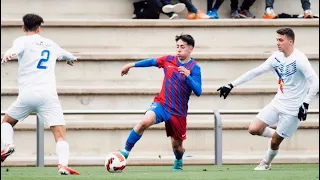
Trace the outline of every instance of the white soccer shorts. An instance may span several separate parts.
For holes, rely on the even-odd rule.
[[[44,96],[38,95],[40,96],[35,96],[31,94],[27,97],[26,95],[22,96],[19,96],[15,102],[9,107],[6,113],[11,117],[19,121],[22,121],[28,117],[32,112],[36,112],[38,116],[44,123],[50,127],[52,126],[61,125],[65,125],[65,122],[61,106],[58,97],[54,97],[47,98]]]
[[[296,116],[285,114],[279,111],[273,106],[270,103],[262,109],[256,117],[260,120],[261,120],[270,126],[275,125],[277,125],[276,131],[281,137],[286,138],[291,138],[293,134],[297,129],[299,125],[300,122],[297,116]]]

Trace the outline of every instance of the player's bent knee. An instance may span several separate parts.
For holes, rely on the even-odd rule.
[[[9,123],[13,128],[17,123],[19,121],[11,117],[7,114],[6,113],[3,119],[2,123]]]
[[[144,130],[153,125],[154,124],[156,123],[151,120],[142,120],[144,121],[140,121],[139,124],[139,129]]]
[[[252,122],[249,127],[248,130],[248,132],[252,135],[262,135],[264,130],[267,125],[268,124],[266,124],[260,120],[255,120],[257,121]]]
[[[156,117],[154,112],[152,111],[147,111],[147,112],[144,119],[138,123],[138,129],[140,130],[144,130],[156,123]]]
[[[257,127],[251,127],[251,126],[248,128],[248,132],[252,135],[260,135],[264,132],[260,132],[262,131]]]
[[[140,121],[139,124],[139,129],[143,130],[147,129],[150,125],[149,124],[151,123],[146,120],[142,120],[144,121]]]

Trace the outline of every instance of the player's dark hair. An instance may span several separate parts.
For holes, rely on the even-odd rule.
[[[185,42],[189,45],[191,45],[193,47],[195,46],[195,42],[192,36],[188,34],[182,34],[180,35],[175,37],[176,42],[180,40],[180,39]]]
[[[281,35],[286,35],[287,38],[292,40],[294,43],[295,39],[295,35],[292,29],[287,27],[286,28],[282,28],[277,30],[276,32]]]
[[[41,23],[44,23],[43,18],[38,15],[34,14],[27,14],[23,16],[24,29],[27,31],[36,31],[36,30],[40,25],[41,27]]]

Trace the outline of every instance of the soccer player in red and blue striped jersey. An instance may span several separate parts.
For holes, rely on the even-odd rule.
[[[177,56],[163,56],[159,58],[152,58],[143,60],[125,65],[122,70],[121,75],[126,75],[132,67],[149,67],[153,66],[163,68],[164,72],[164,77],[162,87],[160,93],[155,97],[153,102],[145,115],[143,120],[136,125],[129,134],[124,150],[120,152],[127,158],[131,150],[135,144],[141,137],[145,129],[154,124],[165,122],[167,136],[171,136],[173,152],[176,158],[174,162],[173,170],[182,170],[182,158],[185,151],[183,147],[183,142],[186,138],[186,119],[188,108],[188,103],[191,93],[194,92],[196,96],[200,96],[202,93],[201,69],[193,58],[190,57],[194,47],[195,42],[192,36],[185,34],[176,37],[177,51]]]

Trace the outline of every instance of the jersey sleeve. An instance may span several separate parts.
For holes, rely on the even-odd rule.
[[[163,68],[166,60],[168,56],[163,56],[156,59],[157,66],[160,68]]]
[[[298,62],[297,60],[297,67],[309,82],[309,88],[308,93],[305,99],[304,98],[304,102],[309,104],[312,100],[316,97],[319,90],[319,78],[315,71],[312,67],[311,64],[308,59],[304,54]]]
[[[13,54],[18,55],[24,51],[24,42],[23,38],[20,37],[20,38],[15,39],[13,42],[13,44],[11,48],[7,50],[6,54]]]
[[[264,63],[257,67],[245,73],[238,78],[234,81],[231,84],[235,87],[248,81],[255,78],[256,77],[262,74],[273,70],[272,61],[276,58],[274,54],[270,56]]]
[[[153,66],[157,67],[158,66],[156,62],[156,58],[150,58],[142,60],[141,60],[134,63],[134,67],[149,67]]]
[[[67,60],[65,61],[72,60],[76,60],[76,57],[74,56],[73,55],[71,52],[65,50],[59,46],[60,45],[54,44],[56,45],[57,59],[58,60]]]
[[[276,55],[274,54],[270,56],[269,57],[264,63],[259,66],[260,71],[262,71],[264,73],[268,72],[273,70],[273,64],[272,66],[273,62],[272,64],[273,61],[277,61],[276,59]]]
[[[17,55],[18,54],[19,54],[23,52],[24,50],[24,42],[22,38],[20,38],[16,39],[13,43],[13,47]]]
[[[304,102],[310,104],[311,101],[316,98],[318,91],[319,93],[319,78],[316,74],[311,76],[308,79],[310,85],[309,86],[309,90],[307,95],[305,99],[304,98]]]
[[[316,75],[316,73],[314,69],[312,68],[311,64],[306,56],[302,56],[300,61],[297,61],[298,68],[300,71],[306,78],[307,80],[310,77],[314,75]]]
[[[196,96],[200,96],[202,93],[202,85],[201,70],[200,66],[196,65],[191,72],[191,73],[186,79],[187,84],[191,87]]]

